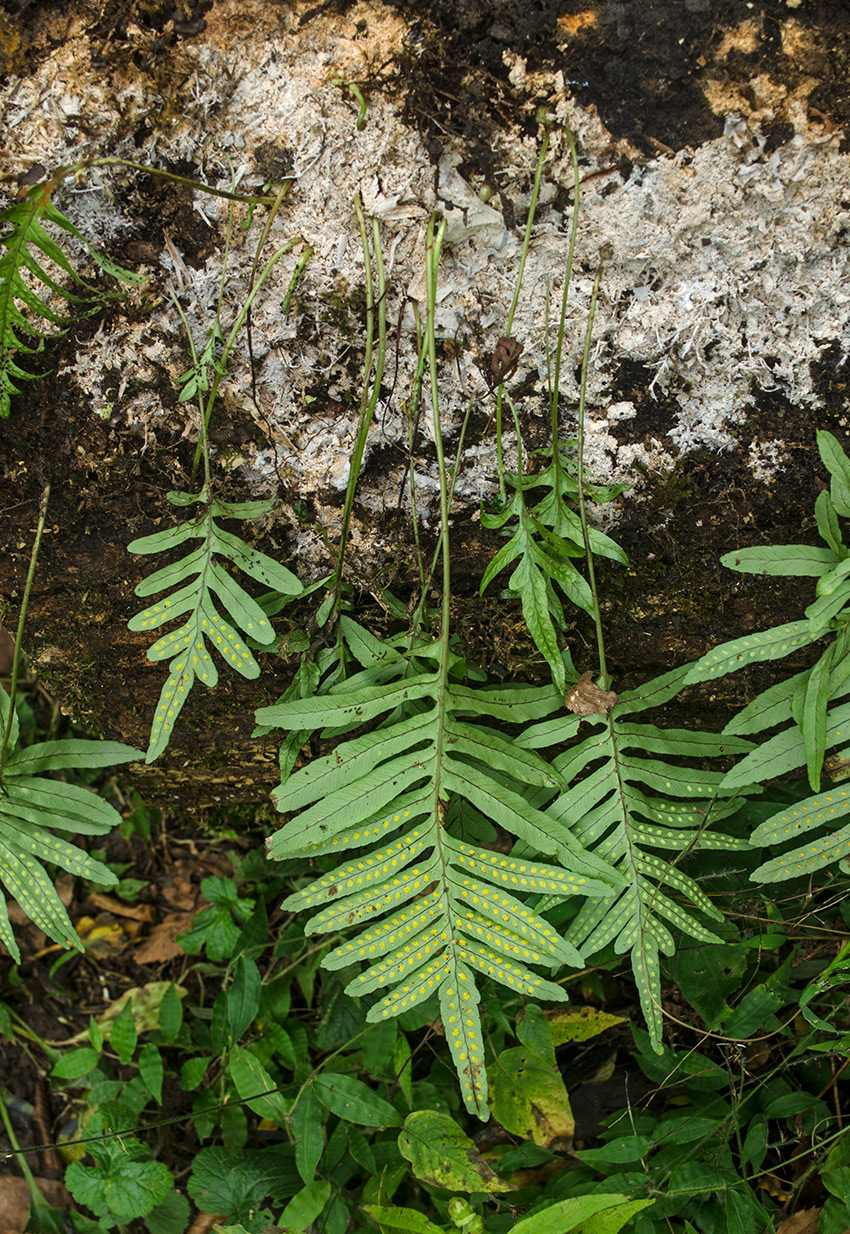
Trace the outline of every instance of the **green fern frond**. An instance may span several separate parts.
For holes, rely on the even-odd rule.
[[[572,508],[578,498],[578,484],[572,473],[577,465],[558,446],[546,471],[534,476],[510,475],[505,477],[515,491],[508,505],[499,513],[481,512],[482,525],[489,529],[508,529],[511,537],[490,562],[480,584],[481,595],[497,575],[516,562],[507,584],[508,592],[520,599],[524,619],[535,645],[549,665],[556,688],[562,696],[566,688],[566,672],[557,632],[567,629],[562,597],[591,615],[594,610],[591,588],[572,560],[586,556],[581,519]],[[588,528],[589,551],[628,564],[627,555],[611,538],[594,528]],[[609,501],[623,491],[624,486],[585,485],[586,495],[600,502]],[[526,499],[526,492],[543,486],[549,490],[531,510]],[[516,412],[508,397],[508,401],[516,420]]]
[[[752,881],[777,882],[820,871],[836,861],[846,862],[850,854],[850,789],[834,787],[778,812],[757,827],[751,837],[753,845],[762,846],[780,844],[802,836],[808,832],[830,827],[829,833],[812,839],[762,864],[751,875]]]
[[[638,691],[626,692],[610,717],[591,717],[592,733],[557,757],[552,765],[571,785],[546,809],[548,817],[566,828],[581,845],[612,864],[622,879],[621,889],[610,899],[585,902],[564,936],[586,959],[612,943],[617,954],[629,953],[653,1049],[660,1050],[662,1027],[659,954],[672,955],[678,933],[708,944],[722,941],[701,919],[723,919],[697,884],[678,865],[684,852],[701,846],[728,850],[748,848],[748,842],[707,830],[708,825],[736,808],[729,802],[718,802],[724,773],[690,765],[690,761],[736,755],[752,749],[743,738],[675,729],[667,730],[621,718],[619,713],[637,713],[678,692],[684,673],[679,668]],[[558,741],[557,722],[531,727],[519,740],[528,746]],[[562,721],[562,739],[571,739],[577,728],[576,717]]]
[[[56,830],[77,835],[105,835],[121,821],[116,809],[88,789],[40,774],[46,772],[106,767],[141,758],[141,752],[120,743],[67,739],[18,748],[18,721],[13,715],[7,755],[0,776],[0,880],[36,926],[56,942],[83,950],[76,932],[43,863],[49,863],[100,885],[113,885],[116,879],[109,869],[72,842],[52,833]],[[9,921],[4,898],[0,895],[0,939],[18,964],[22,958]],[[10,702],[6,691],[0,688],[0,742],[9,718]]]
[[[135,283],[144,281],[143,277],[123,269],[99,254],[50,200],[49,186],[34,187],[24,198],[0,210],[1,243],[4,247],[0,260],[0,418],[8,418],[12,396],[20,392],[19,382],[34,379],[38,375],[26,371],[18,362],[18,356],[35,354],[42,349],[46,338],[62,333],[77,314],[97,311],[109,294],[84,280],[47,227],[66,233],[82,243],[90,256],[102,269],[120,282]],[[76,295],[57,280],[64,277],[80,291]],[[34,346],[24,341],[24,337],[35,340]]]
[[[552,712],[561,702],[555,690],[476,689],[448,680],[444,664],[424,668],[422,649],[417,660],[391,664],[396,679],[370,686],[354,678],[319,698],[294,699],[257,711],[257,721],[290,730],[361,725],[385,716],[380,728],[342,741],[333,752],[302,767],[273,793],[278,810],[301,813],[269,840],[269,854],[277,859],[339,853],[340,864],[288,898],[285,908],[318,910],[306,932],[337,932],[360,926],[359,934],[334,949],[324,962],[333,969],[359,961],[365,966],[346,988],[353,996],[388,991],[367,1013],[371,1023],[401,1013],[436,993],[467,1109],[487,1118],[487,1091],[477,983],[483,976],[517,993],[562,1000],[563,989],[534,970],[581,963],[579,954],[524,897],[610,896],[621,880],[601,857],[592,855],[527,799],[530,792],[557,789],[561,779],[537,753],[517,747],[481,720],[486,717],[524,723]],[[449,830],[445,821],[457,799],[494,822],[546,859],[508,856],[478,847]]]
[[[266,646],[274,640],[274,630],[262,607],[217,560],[224,559],[256,581],[289,597],[301,594],[301,584],[294,574],[236,536],[219,527],[215,518],[249,519],[270,511],[273,503],[262,501],[226,504],[215,499],[205,504],[195,519],[129,543],[128,550],[141,555],[169,550],[189,540],[200,540],[200,545],[181,559],[160,569],[136,586],[135,593],[144,597],[177,587],[177,591],[136,614],[127,625],[132,631],[153,630],[178,617],[187,617],[180,627],[158,639],[148,650],[148,660],[170,659],[169,675],[163,687],[152,724],[146,762],[151,763],[167,746],[176,720],[197,677],[210,688],[216,684],[219,674],[208,648],[213,648],[242,675],[250,680],[259,676],[259,667],[248,645],[248,639]],[[178,507],[205,501],[203,496],[171,492],[168,499]],[[220,614],[223,609],[233,626]]]

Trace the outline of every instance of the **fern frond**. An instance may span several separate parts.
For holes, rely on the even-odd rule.
[[[829,827],[833,830],[800,844],[781,855],[765,862],[750,875],[752,881],[777,882],[819,871],[837,861],[847,862],[850,852],[850,789],[834,787],[778,812],[759,825],[752,834],[752,844],[759,846],[774,845],[801,838],[805,833]]]
[[[104,800],[85,788],[39,774],[45,772],[112,766],[141,758],[141,752],[121,743],[66,739],[17,748],[18,734],[17,716],[13,716],[8,753],[0,775],[0,880],[36,926],[56,942],[83,950],[76,932],[43,863],[48,863],[107,887],[116,881],[112,872],[83,849],[52,832],[95,835],[106,834],[121,821],[118,812]],[[4,898],[0,895],[0,939],[18,964],[21,956],[10,925]],[[0,742],[9,716],[10,702],[6,691],[0,688]]]
[[[565,666],[559,645],[558,631],[567,629],[561,594],[573,605],[593,614],[593,598],[589,584],[573,563],[574,558],[585,556],[585,545],[580,516],[570,507],[578,500],[578,484],[574,477],[575,462],[557,448],[548,467],[537,476],[509,475],[505,478],[515,491],[508,505],[500,513],[481,512],[482,526],[509,530],[510,538],[490,562],[480,584],[481,595],[497,575],[516,562],[508,581],[508,592],[521,600],[523,616],[535,645],[548,663],[556,687],[562,696],[566,688]],[[627,555],[611,538],[594,528],[588,528],[589,551],[628,564]],[[586,493],[600,502],[612,500],[625,486],[586,485]],[[526,499],[526,492],[543,486],[549,490],[531,510]]]
[[[200,540],[199,546],[178,561],[161,568],[134,589],[138,596],[148,596],[185,584],[172,594],[136,614],[127,624],[132,631],[153,630],[178,617],[187,617],[179,628],[159,638],[148,650],[148,660],[170,659],[169,672],[154,715],[146,761],[151,763],[167,746],[175,722],[197,677],[210,688],[216,684],[219,674],[208,648],[213,648],[248,680],[259,676],[259,667],[249,648],[248,639],[267,646],[274,638],[274,630],[262,607],[217,560],[224,559],[256,581],[290,597],[301,594],[301,584],[294,574],[217,524],[216,518],[251,519],[271,509],[273,503],[261,501],[227,504],[214,499],[204,505],[195,519],[129,543],[129,551],[142,555],[169,550],[189,540]],[[171,503],[180,506],[204,501],[202,496],[169,493]],[[226,613],[233,626],[221,614],[219,607]]]
[[[481,719],[507,717],[518,724],[548,714],[561,703],[556,690],[475,689],[448,680],[443,665],[408,673],[404,661],[390,665],[397,679],[359,687],[355,678],[319,698],[292,699],[257,712],[257,721],[291,730],[359,725],[385,716],[376,730],[350,738],[295,773],[272,794],[278,810],[301,813],[268,841],[269,854],[276,859],[340,853],[340,865],[290,896],[285,908],[319,910],[306,927],[309,934],[361,927],[360,933],[331,952],[324,963],[333,968],[361,961],[364,969],[346,987],[353,996],[387,990],[366,1016],[372,1022],[397,1015],[436,993],[467,1108],[485,1119],[487,1094],[477,983],[481,976],[521,993],[563,1000],[563,989],[534,970],[581,962],[579,954],[524,897],[610,896],[620,880],[603,858],[590,855],[562,828],[529,802],[528,794],[541,789],[550,795],[562,782],[542,758],[530,750],[518,749]],[[501,855],[468,842],[446,820],[458,800],[495,822],[545,859]]]
[[[702,846],[728,850],[748,848],[748,842],[707,830],[709,824],[735,808],[730,802],[721,802],[723,773],[693,766],[692,762],[747,752],[752,746],[741,738],[675,729],[667,730],[621,718],[619,712],[636,713],[679,690],[684,672],[679,668],[639,691],[626,692],[610,717],[591,717],[592,733],[557,757],[552,765],[571,785],[545,810],[549,818],[569,831],[581,845],[612,864],[622,879],[621,889],[610,899],[585,902],[564,938],[578,949],[585,959],[612,943],[617,954],[629,953],[653,1049],[660,1050],[662,1028],[659,954],[673,954],[677,932],[707,944],[722,942],[701,919],[723,919],[693,879],[678,866],[684,852]],[[528,745],[558,741],[557,723],[532,727],[519,739]],[[575,722],[563,721],[563,738],[570,738],[576,731]]]
[[[18,383],[38,377],[20,366],[17,357],[35,354],[42,349],[46,338],[64,332],[76,314],[97,311],[109,294],[84,280],[45,225],[72,236],[86,247],[89,255],[106,272],[122,283],[143,282],[143,277],[121,268],[100,255],[52,202],[46,186],[35,186],[27,196],[0,211],[0,226],[6,225],[0,243],[5,247],[0,259],[0,418],[8,418],[12,396],[21,391]],[[63,276],[79,289],[76,295],[58,281]],[[35,340],[34,346],[24,342],[24,336]]]

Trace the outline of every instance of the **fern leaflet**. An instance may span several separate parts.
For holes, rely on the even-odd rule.
[[[676,946],[672,929],[704,943],[722,942],[692,910],[715,920],[723,918],[697,884],[679,867],[683,854],[692,848],[747,849],[748,842],[707,830],[708,824],[738,808],[730,801],[717,802],[724,773],[691,766],[692,762],[749,751],[750,743],[736,737],[677,729],[664,730],[624,718],[670,700],[680,689],[686,669],[677,669],[639,689],[624,693],[611,716],[590,717],[594,732],[555,758],[552,765],[570,786],[545,811],[550,819],[569,830],[584,847],[613,864],[623,880],[616,898],[586,902],[564,936],[586,959],[612,943],[617,954],[629,953],[653,1049],[660,1052],[662,1027],[659,954],[672,955]],[[563,742],[578,733],[579,717],[561,718],[531,727],[517,741],[527,749]]]
[[[243,676],[254,680],[260,669],[249,648],[248,639],[266,647],[274,638],[274,631],[264,610],[220,563],[222,558],[251,578],[289,597],[302,594],[299,579],[279,563],[218,526],[216,518],[250,519],[268,512],[274,505],[269,500],[227,504],[216,499],[207,502],[203,494],[168,493],[168,499],[177,506],[205,503],[196,518],[167,530],[134,540],[128,547],[130,551],[142,555],[169,550],[191,539],[201,543],[179,561],[165,566],[141,582],[134,591],[142,597],[177,588],[172,594],[137,613],[128,624],[131,631],[154,630],[177,617],[187,618],[179,628],[159,638],[148,650],[148,660],[170,659],[169,672],[154,715],[146,761],[150,764],[167,746],[175,722],[197,677],[210,688],[216,684],[219,675],[207,645],[213,648]],[[232,625],[220,614],[216,601],[229,617]]]
[[[566,688],[565,666],[558,643],[558,631],[567,629],[559,591],[573,604],[589,613],[593,613],[593,597],[587,581],[573,563],[573,559],[586,556],[581,520],[570,505],[578,495],[578,485],[571,473],[576,464],[557,448],[547,469],[537,476],[506,475],[515,492],[507,506],[499,514],[481,512],[482,525],[489,529],[510,527],[512,535],[487,566],[480,587],[481,595],[499,573],[517,561],[508,581],[508,592],[519,597],[525,621],[535,645],[549,665],[556,688],[563,694]],[[628,565],[627,555],[611,538],[594,528],[587,529],[591,551]],[[599,501],[610,501],[623,490],[623,486],[602,486],[585,484],[587,495]],[[525,492],[541,486],[550,490],[531,510],[526,500]]]
[[[310,934],[365,926],[355,938],[339,945],[323,961],[330,969],[361,962],[365,967],[345,988],[353,996],[388,990],[366,1015],[371,1023],[399,1014],[436,993],[467,1109],[487,1119],[487,1090],[476,977],[489,978],[518,993],[563,1000],[564,990],[532,969],[581,963],[579,954],[523,897],[544,894],[553,898],[610,896],[620,880],[604,859],[588,854],[566,829],[528,802],[528,793],[544,788],[550,795],[560,779],[536,752],[519,748],[487,722],[523,723],[550,713],[561,701],[554,689],[473,688],[452,679],[440,643],[359,673],[321,697],[289,700],[257,711],[258,722],[297,731],[322,725],[352,729],[383,717],[378,728],[342,741],[333,752],[302,767],[272,793],[278,810],[301,813],[269,841],[269,854],[277,859],[340,853],[340,864],[288,898],[286,909],[319,909],[306,928]],[[461,823],[465,808],[492,820],[522,842],[523,856],[505,856],[468,842],[454,820],[458,803]],[[528,849],[545,856],[546,861],[525,855]]]
[[[111,805],[86,788],[41,774],[47,772],[105,767],[138,759],[142,752],[116,742],[67,739],[18,747],[18,718],[13,713],[7,754],[0,775],[0,880],[36,926],[56,942],[82,951],[82,944],[43,863],[49,863],[98,884],[112,886],[116,880],[112,872],[83,849],[53,833],[57,831],[77,835],[104,835],[120,823],[120,816]],[[17,964],[21,957],[10,923],[5,899],[0,895],[0,938]],[[0,743],[9,717],[10,699],[0,686]]]
[[[727,724],[725,734],[762,733],[768,728],[785,726],[739,762],[723,782],[725,790],[760,783],[805,766],[812,791],[818,793],[826,750],[845,742],[850,706],[832,704],[850,692],[850,551],[841,537],[839,516],[850,516],[850,462],[831,432],[818,432],[818,450],[831,476],[830,491],[820,492],[815,507],[818,529],[826,545],[775,544],[729,553],[719,560],[731,569],[757,574],[810,576],[817,579],[817,597],[806,610],[806,619],[721,644],[691,666],[686,678],[688,684],[735,671],[755,661],[780,658],[831,633],[834,637],[811,668],[768,687]],[[813,851],[810,844],[805,859],[801,850],[760,868],[762,877],[789,876],[812,868]],[[790,835],[799,824],[786,831],[785,811],[756,829],[758,839]],[[825,843],[818,860],[834,860],[845,854],[837,837],[834,844]],[[817,810],[811,798],[798,809],[802,814]],[[840,761],[847,749],[837,752]]]
[[[64,251],[46,228],[48,224],[73,237],[85,246],[89,255],[102,269],[120,282],[137,283],[144,281],[144,277],[122,269],[97,252],[70,221],[51,202],[49,192],[53,185],[34,187],[24,198],[0,210],[0,222],[6,229],[0,240],[5,249],[0,258],[0,419],[9,417],[12,396],[20,392],[19,383],[37,377],[21,367],[16,357],[38,353],[51,333],[62,333],[72,319],[67,313],[49,305],[46,297],[51,296],[81,312],[96,312],[108,295],[104,291],[86,282],[74,268]],[[64,275],[82,292],[76,296],[56,280]],[[34,338],[36,343],[33,347],[23,341],[24,334]]]

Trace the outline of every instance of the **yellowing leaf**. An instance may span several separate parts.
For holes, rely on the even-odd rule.
[[[502,1052],[494,1066],[489,1069],[490,1104],[493,1117],[512,1134],[531,1140],[541,1147],[556,1147],[563,1151],[571,1146],[575,1125],[563,1079],[557,1067],[524,1047],[516,1047]]]
[[[470,1192],[502,1192],[511,1190],[510,1185],[498,1177],[483,1158],[473,1143],[449,1116],[433,1110],[420,1110],[408,1115],[397,1143],[402,1154],[411,1164],[414,1172],[421,1182],[453,1191]]]
[[[551,1027],[555,1046],[568,1042],[585,1041],[602,1033],[614,1025],[626,1023],[626,1019],[589,1007],[555,1008],[545,1013]]]

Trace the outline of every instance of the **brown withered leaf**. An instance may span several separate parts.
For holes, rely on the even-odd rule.
[[[508,380],[516,370],[523,348],[523,344],[514,338],[507,338],[503,337],[498,340],[495,350],[489,357],[489,367],[486,375],[489,384],[492,389]]]
[[[597,714],[607,715],[613,707],[619,700],[619,696],[615,691],[601,689],[591,681],[592,673],[587,670],[566,694],[565,703],[567,709],[580,716],[589,716]]]

